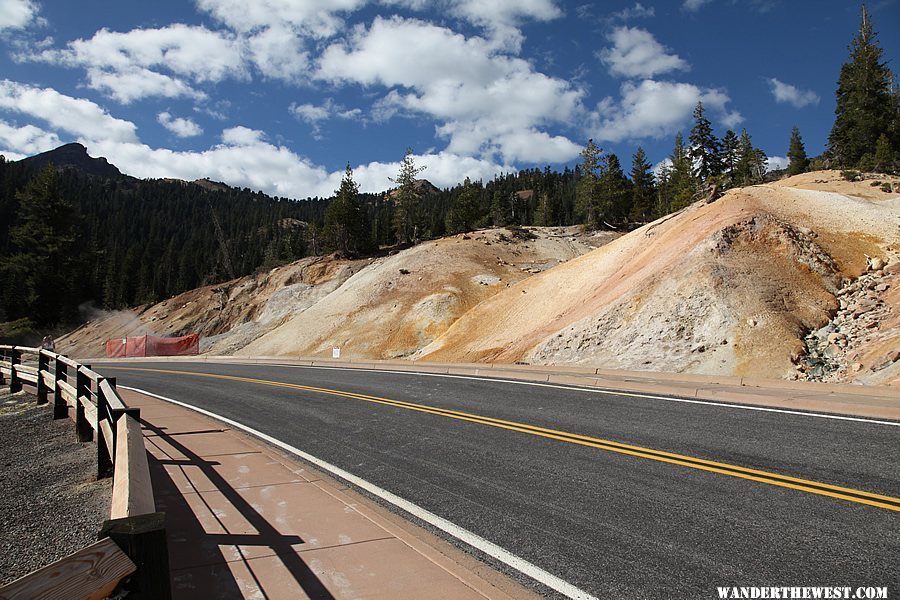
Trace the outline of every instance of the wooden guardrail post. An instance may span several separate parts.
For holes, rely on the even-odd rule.
[[[17,365],[21,364],[21,351],[16,348],[12,348],[10,355],[10,362],[11,370],[9,386],[10,388],[10,393],[16,393],[22,390],[22,384],[17,375],[16,370]]]
[[[96,437],[97,443],[97,475],[99,479],[111,476],[113,472],[114,433],[113,418],[106,395],[101,386],[104,379],[100,378],[96,381],[97,391],[96,395],[97,409]],[[110,433],[108,439],[106,434],[107,427]]]
[[[44,373],[49,372],[49,356],[43,351],[39,351],[38,358],[38,370],[37,393],[37,404],[47,404],[49,390],[44,378]]]
[[[60,382],[67,380],[67,365],[61,360],[58,354],[54,361],[55,384],[54,389],[54,408],[53,417],[55,420],[68,418],[68,406],[60,391]]]
[[[82,397],[90,397],[90,380],[84,372],[84,369],[76,369],[76,390],[75,423],[77,439],[81,442],[85,442],[93,440],[93,430],[85,415],[85,409],[81,401]],[[90,366],[84,365],[85,369],[90,369]]]
[[[136,598],[144,600],[171,600],[170,576],[165,526],[165,513],[155,512],[151,513],[105,521],[99,534],[99,539],[110,537],[135,564],[138,570],[126,586],[129,592],[129,598]]]

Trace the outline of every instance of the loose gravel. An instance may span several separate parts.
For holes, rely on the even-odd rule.
[[[76,438],[73,423],[68,419],[53,421],[51,405],[36,406],[34,396],[21,392],[10,396],[4,387],[0,393],[0,459],[3,465],[0,471],[0,584],[5,584],[94,543],[102,523],[109,515],[112,487],[112,478],[96,480],[96,447],[92,442],[79,443]]]

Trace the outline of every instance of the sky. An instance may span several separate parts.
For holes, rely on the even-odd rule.
[[[859,4],[845,0],[702,0],[567,2],[552,0],[120,0],[0,0],[0,154],[13,161],[71,142],[83,143],[91,156],[103,156],[126,173],[141,178],[211,179],[288,198],[330,197],[349,163],[363,192],[388,189],[407,148],[426,169],[422,176],[441,188],[523,169],[573,166],[589,137],[629,168],[633,152],[641,145],[653,164],[667,158],[677,132],[690,133],[694,105],[701,100],[718,135],[745,127],[776,169],[784,165],[791,128],[798,126],[810,156],[823,152],[833,120],[835,83],[859,23]],[[874,0],[868,4],[888,64],[896,71],[900,39],[889,33],[900,25],[900,0]]]

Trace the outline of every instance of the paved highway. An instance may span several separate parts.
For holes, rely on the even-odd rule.
[[[166,362],[102,364],[96,370],[132,386],[198,406],[251,427],[354,474],[484,538],[589,593],[602,598],[715,598],[717,586],[888,586],[890,598],[900,592],[900,424],[788,414],[620,395],[567,387],[392,372],[286,366]]]

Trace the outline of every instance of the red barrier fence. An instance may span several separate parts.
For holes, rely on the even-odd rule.
[[[106,343],[106,357],[114,358],[195,355],[199,355],[199,334],[192,334],[187,336],[168,338],[147,335],[143,336],[133,336],[110,340]]]

